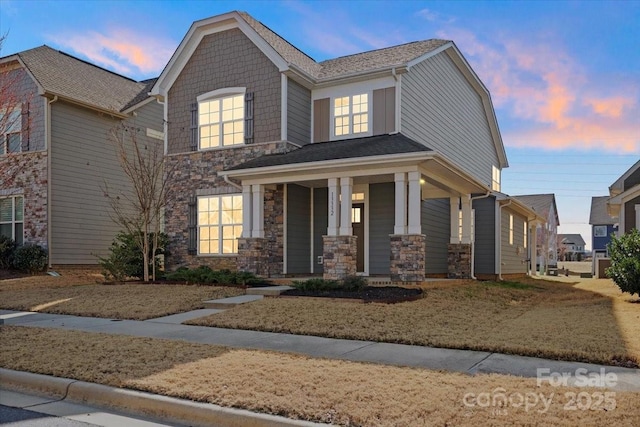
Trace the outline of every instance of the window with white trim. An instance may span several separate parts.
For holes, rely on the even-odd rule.
[[[495,166],[492,166],[492,190],[497,191],[501,191],[501,170]]]
[[[198,255],[236,254],[238,251],[238,244],[237,239],[242,235],[242,195],[206,196],[198,197],[197,221],[198,231]]]
[[[17,108],[7,113],[6,110],[0,112],[0,124],[2,133],[0,136],[0,155],[5,154],[21,152],[22,138],[22,114],[20,108]]]
[[[244,144],[245,95],[242,93],[202,100],[198,101],[198,116],[199,138],[198,149],[203,150],[226,146]]]
[[[20,245],[24,244],[23,243],[24,215],[23,209],[24,201],[23,196],[13,196],[11,197],[0,198],[0,235],[2,235],[10,238]]]
[[[528,226],[527,222],[524,222],[523,225],[523,247],[526,248],[527,248],[528,244]]]
[[[341,136],[364,133],[368,132],[369,128],[369,98],[367,93],[334,98],[333,103],[334,136]]]

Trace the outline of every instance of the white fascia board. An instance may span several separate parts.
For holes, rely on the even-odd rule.
[[[392,155],[371,156],[354,158],[339,159],[302,163],[297,163],[282,165],[224,171],[217,172],[219,176],[229,176],[235,178],[241,178],[245,176],[252,176],[267,175],[291,172],[307,172],[325,169],[350,168],[358,168],[369,165],[379,165],[410,161],[417,162],[427,160],[433,158],[433,152],[416,152],[412,153],[404,153]]]
[[[621,193],[624,185],[624,181],[633,173],[640,168],[640,160],[639,160],[609,187],[611,193],[618,193],[616,194],[611,194],[614,196]]]
[[[406,73],[406,66],[403,64],[397,64],[399,65],[387,66],[378,69],[341,74],[335,77],[318,80],[315,86],[316,88],[331,87],[342,84],[348,84],[363,81],[367,81],[382,77],[393,76],[394,70],[397,75]]]
[[[155,84],[151,90],[150,94],[154,96],[159,95],[166,95],[197,48],[202,40],[205,36],[236,28],[240,29],[278,68],[280,72],[288,70],[289,64],[250,26],[246,22],[236,11],[194,22]]]
[[[57,97],[59,101],[63,101],[85,108],[105,114],[109,116],[122,119],[127,119],[128,115],[122,112],[115,110],[110,110],[80,101],[74,99],[61,94],[49,91],[47,91],[42,95],[48,98],[52,98],[52,99]]]
[[[620,205],[624,204],[630,200],[640,196],[640,185],[635,185],[637,186],[632,187],[626,191],[623,192],[609,199],[608,204],[613,205]]]
[[[367,92],[372,92],[373,90],[394,87],[396,83],[392,75],[390,74],[387,76],[372,79],[349,83],[339,82],[331,86],[326,86],[321,88],[313,89],[311,93],[311,97],[312,101],[325,98],[332,98],[338,96],[346,96],[355,95]]]
[[[153,101],[157,101],[158,100],[154,97],[150,97],[136,104],[121,112],[122,114],[126,114],[127,115],[136,110],[148,104]]]

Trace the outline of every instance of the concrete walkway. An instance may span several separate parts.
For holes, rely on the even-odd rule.
[[[8,325],[49,328],[179,340],[197,343],[221,345],[230,347],[295,353],[318,357],[460,372],[471,374],[482,373],[498,373],[537,378],[541,369],[546,377],[565,374],[570,385],[579,385],[582,381],[580,375],[601,378],[603,372],[616,374],[615,390],[627,390],[640,391],[640,370],[602,365],[561,361],[478,351],[459,350],[353,340],[325,338],[321,337],[184,325],[179,322],[209,314],[214,310],[202,310],[143,321],[122,320],[0,310],[0,318]]]

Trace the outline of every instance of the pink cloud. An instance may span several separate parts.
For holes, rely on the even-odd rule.
[[[618,152],[640,152],[640,106],[638,102],[640,83],[637,79],[620,79],[596,77],[573,58],[556,42],[548,42],[531,37],[524,41],[513,37],[494,37],[491,42],[481,41],[476,35],[464,30],[455,29],[439,33],[440,37],[453,39],[466,56],[480,77],[490,90],[496,109],[519,122],[518,128],[503,132],[504,144],[512,146],[529,146],[551,149],[578,148],[598,148]]]
[[[121,28],[112,28],[102,33],[95,31],[81,33],[61,35],[50,37],[55,43],[87,58],[91,61],[100,65],[114,70],[119,73],[129,75],[134,74],[155,75],[159,74],[173,53],[176,43],[170,40],[155,37]]]

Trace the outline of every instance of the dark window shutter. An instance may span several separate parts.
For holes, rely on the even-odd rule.
[[[330,98],[326,98],[322,99],[314,100],[314,138],[313,142],[320,142],[329,141],[330,137]]]
[[[254,141],[254,92],[247,92],[245,95],[245,144],[252,144]]]
[[[193,255],[197,255],[197,198],[194,196],[190,196],[188,204],[188,254]]]
[[[191,121],[190,132],[191,130],[190,137],[190,147],[191,151],[198,151],[198,103],[191,103]]]

